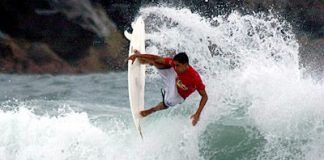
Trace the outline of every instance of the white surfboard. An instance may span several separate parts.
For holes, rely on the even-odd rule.
[[[132,65],[132,61],[128,61],[128,84],[129,96],[130,106],[134,122],[139,134],[140,134],[143,139],[143,137],[141,127],[141,122],[142,118],[139,114],[140,111],[144,110],[144,99],[145,77],[145,65],[140,64],[139,60],[137,58]],[[130,57],[133,53],[134,49],[138,49],[141,53],[145,53],[145,35],[144,22],[142,18],[143,17],[138,17],[136,21],[132,24],[133,31],[131,34],[126,31],[124,33],[125,37],[130,41],[129,55]]]

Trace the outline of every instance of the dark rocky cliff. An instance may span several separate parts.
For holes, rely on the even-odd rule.
[[[92,30],[84,27],[72,20],[62,13],[54,10],[47,1],[41,0],[30,0],[26,1],[14,0],[4,0],[0,2],[0,22],[1,20],[0,30],[3,31],[0,46],[1,58],[0,71],[7,73],[76,73],[99,72],[105,72],[109,70],[119,70],[124,68],[123,61],[128,51],[127,46],[128,42],[124,38],[122,34],[111,20],[108,26],[109,35],[99,35]],[[101,10],[100,6],[93,10]]]

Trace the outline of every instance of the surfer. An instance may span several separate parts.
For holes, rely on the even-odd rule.
[[[197,90],[201,97],[198,109],[196,111],[191,117],[192,121],[192,125],[195,126],[200,119],[200,115],[208,99],[207,94],[205,90],[205,86],[201,79],[200,75],[198,73],[189,63],[189,58],[185,52],[181,52],[175,55],[173,58],[169,57],[162,57],[157,55],[151,54],[141,54],[138,50],[134,50],[135,54],[134,54],[127,58],[133,63],[137,57],[140,60],[141,64],[147,64],[154,65],[157,69],[163,80],[164,84],[164,89],[161,90],[163,98],[161,102],[154,107],[140,112],[141,116],[145,117],[156,111],[163,110],[181,103],[190,95],[196,90]]]

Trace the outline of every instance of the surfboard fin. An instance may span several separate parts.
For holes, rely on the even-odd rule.
[[[143,141],[143,136],[140,124],[138,130]]]
[[[135,22],[132,22],[131,25],[132,29],[136,28],[135,27]]]

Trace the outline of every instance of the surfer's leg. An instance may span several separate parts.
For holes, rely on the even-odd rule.
[[[164,102],[160,102],[159,104],[154,107],[151,108],[146,110],[141,111],[140,114],[141,116],[145,117],[155,112],[161,110],[169,108],[167,107],[162,103]]]

